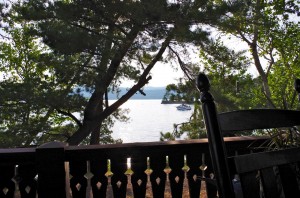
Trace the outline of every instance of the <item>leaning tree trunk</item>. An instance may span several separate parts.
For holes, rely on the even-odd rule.
[[[263,91],[265,96],[268,101],[268,106],[271,108],[276,108],[273,102],[272,101],[271,97],[271,93],[268,81],[268,77],[266,73],[263,68],[259,59],[258,50],[257,52],[257,47],[256,43],[255,43],[251,45],[251,47],[252,55],[254,60],[255,66],[261,78],[263,87]]]
[[[253,27],[253,38],[252,42],[248,41],[246,41],[250,47],[251,51],[254,61],[256,68],[261,78],[263,87],[263,93],[266,98],[268,102],[268,106],[271,108],[276,108],[273,102],[272,103],[271,93],[268,81],[268,77],[267,72],[265,72],[261,64],[258,51],[258,44],[257,46],[259,35],[259,30],[258,23],[259,25],[262,18],[261,11],[261,0],[256,0],[255,11]]]

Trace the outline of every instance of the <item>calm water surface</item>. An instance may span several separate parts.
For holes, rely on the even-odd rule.
[[[180,123],[188,121],[193,111],[193,107],[191,111],[179,111],[175,108],[179,104],[161,104],[161,100],[128,100],[121,108],[128,108],[130,111],[128,115],[130,117],[130,121],[127,123],[116,122],[114,127],[112,136],[116,139],[118,138],[122,139],[124,143],[135,142],[146,142],[159,141],[160,136],[160,132],[173,132],[173,123]]]

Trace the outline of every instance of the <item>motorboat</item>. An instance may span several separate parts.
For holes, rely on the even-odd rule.
[[[191,110],[191,106],[186,104],[182,104],[176,107],[178,109],[176,110],[184,111]]]

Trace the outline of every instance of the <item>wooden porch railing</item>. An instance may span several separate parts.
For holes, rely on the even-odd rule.
[[[123,144],[107,145],[75,146],[67,146],[62,143],[56,142],[48,143],[36,148],[0,149],[0,197],[31,198],[75,198],[108,197],[122,198],[133,197],[137,198],[142,197],[155,197],[159,198],[166,197],[203,198],[216,196],[216,189],[213,181],[210,177],[212,170],[209,154],[208,143],[206,139],[201,139],[197,140]],[[265,138],[241,137],[237,138],[225,138],[225,143],[228,148],[228,155],[234,155],[237,153],[248,153],[251,149],[247,148],[251,143],[255,142],[251,147],[256,147],[266,140]]]

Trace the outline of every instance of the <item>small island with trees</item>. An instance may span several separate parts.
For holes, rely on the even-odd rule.
[[[170,84],[166,86],[166,91],[164,95],[161,103],[164,104],[193,104],[193,103],[195,99],[193,95],[187,91],[187,84],[184,84],[180,82],[179,84]]]

